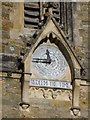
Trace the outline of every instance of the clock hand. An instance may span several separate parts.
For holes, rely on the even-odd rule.
[[[48,49],[46,51],[47,59],[34,58],[33,57],[33,61],[31,62],[42,63],[46,63],[50,64],[52,60],[51,60]]]
[[[48,60],[51,64],[51,59],[48,48],[46,51],[47,58],[47,62]]]
[[[41,63],[46,63],[50,64],[50,61],[46,61],[48,60],[46,59],[34,58],[33,58],[32,62]]]

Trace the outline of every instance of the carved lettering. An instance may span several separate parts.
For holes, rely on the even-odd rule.
[[[31,79],[30,82],[30,86],[35,86],[42,87],[55,88],[59,88],[68,89],[72,89],[72,87],[70,83],[71,82],[67,82],[55,81],[43,80],[35,79]]]

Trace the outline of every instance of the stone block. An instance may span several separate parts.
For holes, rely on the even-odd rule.
[[[9,31],[2,30],[2,39],[9,39],[10,37]]]
[[[9,20],[9,13],[6,12],[5,14],[2,10],[2,20]]]
[[[6,31],[7,31],[11,30],[9,29],[13,27],[13,23],[10,21],[2,21],[2,29]]]
[[[7,46],[5,46],[5,53],[6,53],[14,55],[18,55],[20,52],[20,47],[19,47],[15,45],[10,45],[10,44]]]
[[[13,3],[11,2],[2,2],[2,5],[8,7],[13,7]]]
[[[83,38],[83,36],[88,36],[88,30],[83,29],[79,29],[80,34]]]
[[[10,70],[14,71],[16,69],[17,65],[17,57],[15,57],[7,55],[2,55],[2,70],[3,70],[7,71]]]
[[[13,39],[18,39],[20,33],[18,29],[13,28],[13,29],[10,30],[10,38]]]

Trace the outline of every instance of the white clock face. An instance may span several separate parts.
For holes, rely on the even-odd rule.
[[[57,47],[49,45],[43,45],[41,46],[35,50],[32,56],[32,60],[31,64],[34,71],[38,74],[42,76],[43,78],[48,79],[57,79],[58,77],[62,77],[67,69],[68,65],[68,64],[65,58],[61,52]]]

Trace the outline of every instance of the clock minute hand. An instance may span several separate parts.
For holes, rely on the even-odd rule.
[[[47,59],[34,58],[33,58],[32,62],[41,63],[46,63],[50,64],[49,60],[48,62]]]

